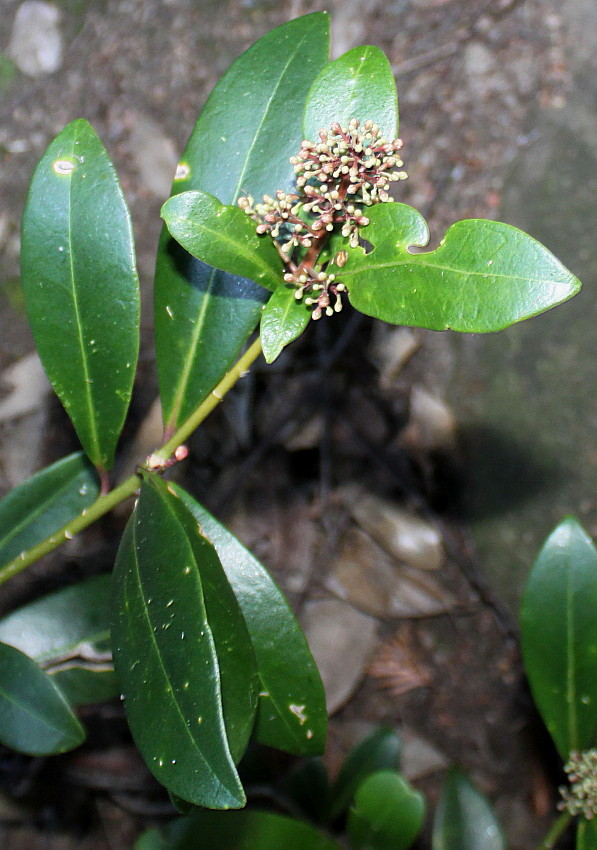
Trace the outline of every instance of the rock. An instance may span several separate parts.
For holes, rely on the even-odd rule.
[[[401,763],[401,771],[408,780],[415,781],[429,774],[446,768],[449,764],[447,757],[426,740],[420,737],[411,729],[404,727],[400,733],[402,742]]]
[[[43,406],[46,395],[50,392],[51,387],[37,353],[32,352],[11,365],[0,375],[0,379],[3,385],[13,387],[8,395],[0,401],[0,422],[11,420],[33,412]]]
[[[401,442],[418,450],[428,451],[448,450],[455,446],[456,422],[454,415],[446,403],[420,385],[415,385],[412,390],[410,397],[410,411],[409,424],[401,436]]]
[[[494,53],[480,41],[471,41],[466,47],[464,53],[464,67],[471,89],[481,98],[487,97],[492,92],[508,90],[509,84],[503,73],[497,67]]]
[[[31,77],[37,77],[57,71],[62,64],[63,50],[63,41],[61,29],[62,16],[58,7],[50,3],[39,0],[26,0],[19,7],[16,13],[7,52],[21,72]]]
[[[127,146],[136,166],[142,188],[159,198],[167,198],[170,194],[171,185],[175,174],[178,158],[174,142],[166,136],[160,126],[149,116],[138,113],[131,113],[126,120],[130,130]]]
[[[414,617],[441,613],[451,609],[455,600],[433,580],[418,569],[398,564],[360,528],[352,527],[345,536],[332,562],[326,585],[335,595],[350,602],[365,612],[378,617]]]
[[[377,543],[391,555],[413,567],[425,570],[435,570],[442,566],[444,557],[441,535],[435,527],[405,509],[399,508],[384,499],[351,486],[343,488],[340,495],[354,519]]]
[[[360,612],[350,605],[337,599],[321,599],[308,603],[305,607],[301,620],[310,647],[321,675],[325,689],[328,714],[333,714],[348,700],[362,677],[368,661],[375,645],[377,624],[375,619]]]
[[[406,327],[393,328],[378,322],[374,327],[373,355],[380,372],[380,385],[382,389],[389,390],[395,388],[400,373],[405,365],[420,347],[421,343],[421,335],[414,329]]]

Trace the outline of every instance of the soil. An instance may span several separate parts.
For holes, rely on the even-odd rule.
[[[451,371],[451,351],[442,334],[420,333],[410,340],[346,311],[332,321],[318,323],[271,368],[261,367],[191,441],[191,454],[179,480],[234,529],[274,573],[300,615],[311,601],[330,596],[329,575],[339,546],[354,523],[341,493],[353,483],[422,519],[440,533],[446,560],[433,578],[452,599],[440,615],[423,602],[414,616],[376,615],[376,639],[365,670],[358,670],[351,696],[333,715],[326,761],[334,773],[348,747],[378,723],[405,730],[415,744],[409,770],[434,809],[446,764],[460,763],[495,806],[514,850],[536,846],[551,822],[558,779],[557,760],[534,713],[521,670],[515,614],[489,588],[459,510],[465,485],[458,444],[458,428],[441,399]],[[297,15],[323,8],[319,2],[236,0],[197,3],[192,0],[64,0],[58,4],[65,47],[58,70],[34,78],[0,69],[0,256],[0,373],[34,349],[18,292],[18,227],[31,170],[52,137],[69,121],[82,115],[92,121],[117,167],[133,215],[144,298],[149,303],[161,204],[167,195],[172,168],[209,91],[234,58],[264,32]],[[335,54],[366,41],[386,50],[397,77],[408,180],[400,199],[418,208],[429,221],[434,245],[451,222],[466,217],[498,217],[503,182],[518,151],[529,143],[527,118],[532,109],[561,109],[572,86],[565,16],[557,0],[398,0],[394,2],[339,0],[331,5]],[[172,813],[169,803],[149,775],[130,742],[120,705],[106,704],[83,711],[90,738],[81,750],[46,762],[0,751],[0,835],[6,849],[131,847],[138,833]],[[0,422],[0,487],[6,491],[33,471],[77,447],[59,403],[44,395],[25,415]],[[35,595],[110,568],[125,515],[121,511],[5,587],[1,604],[3,612]],[[157,392],[152,350],[150,310],[145,307],[140,371],[123,449],[129,450]],[[18,1],[2,0],[0,50],[7,51]],[[422,389],[441,405],[418,416],[413,400]],[[432,767],[419,766],[422,745],[433,747]],[[418,846],[429,847],[429,829]],[[444,422],[441,439],[432,436]]]

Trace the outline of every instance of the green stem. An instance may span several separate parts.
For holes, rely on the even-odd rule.
[[[0,585],[23,571],[39,559],[57,548],[107,513],[120,503],[135,494],[140,484],[140,476],[135,473],[110,492],[101,495],[91,506],[83,510],[81,514],[44,540],[19,555],[0,569]],[[165,466],[178,447],[182,445],[219,403],[240,378],[244,376],[262,351],[259,337],[239,359],[210,394],[168,440],[158,448],[141,467],[148,469],[154,469]]]
[[[542,843],[539,845],[538,850],[552,850],[557,841],[568,827],[572,819],[572,815],[565,810],[557,819],[552,826]]]

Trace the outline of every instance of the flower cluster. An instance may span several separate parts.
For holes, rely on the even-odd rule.
[[[392,200],[388,192],[391,183],[406,178],[407,174],[399,169],[404,165],[398,154],[402,147],[401,139],[390,141],[381,136],[379,127],[371,121],[366,121],[361,128],[358,120],[352,118],[346,128],[334,122],[328,130],[320,130],[320,142],[303,141],[299,153],[290,159],[296,176],[296,191],[292,193],[277,191],[275,197],[264,196],[263,203],[255,203],[251,196],[241,197],[237,203],[257,224],[257,233],[271,235],[287,270],[283,279],[296,287],[296,299],[301,300],[306,292],[305,304],[314,305],[313,318],[339,311],[342,305],[340,294],[345,287],[324,271],[324,264],[317,264],[322,250],[332,232],[339,231],[352,247],[359,245],[360,229],[370,223],[362,208]],[[343,265],[337,258],[346,254],[341,251],[335,258],[336,265]],[[336,298],[333,307],[331,297]]]
[[[558,806],[559,810],[565,810],[574,816],[582,815],[587,820],[593,819],[597,814],[597,748],[581,752],[573,751],[564,769],[568,776],[570,787],[563,787],[559,788],[562,799]]]

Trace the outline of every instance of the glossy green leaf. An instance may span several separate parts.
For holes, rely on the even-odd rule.
[[[362,123],[370,119],[378,125],[386,138],[392,140],[398,135],[398,101],[394,76],[389,62],[384,52],[374,46],[359,46],[326,65],[314,82],[308,96],[303,123],[304,138],[317,142],[319,130],[328,129],[332,122],[338,122],[345,128],[353,117]]]
[[[83,118],[70,123],[50,145],[35,171],[23,219],[21,265],[27,312],[41,360],[55,390],[66,409],[85,450],[94,465],[106,469],[112,465],[116,445],[130,401],[138,353],[139,327],[139,290],[130,217],[113,165],[92,127]]]
[[[295,296],[296,288],[280,285],[263,309],[260,327],[261,342],[266,362],[271,363],[279,356],[285,346],[294,341],[306,328],[311,317],[311,311],[303,301],[298,301]]]
[[[172,485],[201,526],[203,532],[214,545],[239,604],[249,631],[256,657],[260,687],[258,710],[254,735],[261,743],[289,752],[301,755],[318,754],[324,749],[327,726],[327,716],[324,691],[320,676],[303,634],[282,594],[266,570],[241,543],[179,486]]]
[[[249,810],[238,812],[199,812],[191,817],[175,820],[161,831],[151,830],[143,835],[135,846],[135,850],[281,850],[340,850],[339,845],[307,824],[278,814]]]
[[[112,640],[115,666],[122,689],[131,732],[151,771],[171,792],[189,803],[217,808],[232,808],[244,805],[244,793],[233,762],[246,743],[254,717],[254,661],[248,634],[213,548],[199,533],[196,521],[182,510],[182,504],[156,476],[145,476],[138,504],[125,532],[114,571],[114,613]]]
[[[594,819],[589,821],[584,819],[579,819],[577,828],[576,843],[576,850],[597,850],[597,821]]]
[[[224,205],[211,195],[198,191],[189,191],[173,196],[163,205],[161,213],[170,233],[183,248],[195,257],[215,268],[248,278],[273,291],[281,283],[283,270],[282,261],[271,239],[261,237],[257,234],[255,222],[237,206]]]
[[[193,549],[196,562],[198,566],[207,615],[215,646],[218,663],[222,704],[228,742],[233,759],[237,763],[246,750],[255,722],[259,684],[256,659],[248,629],[241,609],[213,544],[205,537],[194,516],[179,496],[156,475],[151,475],[150,480],[179,521]]]
[[[0,643],[0,742],[18,751],[31,755],[46,755],[64,752],[80,745],[85,737],[85,732],[62,693],[49,676],[31,659],[19,650],[6,644]]]
[[[576,520],[569,517],[559,525],[545,543],[529,575],[521,603],[521,635],[524,664],[533,696],[540,713],[563,759],[567,760],[570,751],[587,749],[597,744],[597,677],[594,672],[597,654],[597,549]]]
[[[506,850],[505,840],[491,807],[483,795],[477,790],[466,776],[459,769],[453,769],[448,772],[434,817],[432,845],[433,850]]]
[[[240,195],[251,194],[257,199],[278,189],[289,190],[295,175],[287,159],[297,152],[302,136],[302,116],[309,87],[327,60],[329,43],[329,19],[325,13],[316,13],[293,20],[267,34],[236,60],[216,86],[205,105],[183,155],[172,194],[188,190],[208,192],[224,204],[235,204]],[[156,355],[164,418],[169,427],[177,426],[202,401],[230,367],[258,321],[267,292],[252,281],[215,270],[187,254],[164,232],[159,247],[155,286]]]
[[[400,739],[391,729],[381,728],[376,730],[357,745],[348,755],[332,788],[331,795],[331,818],[334,819],[347,809],[354,798],[357,788],[368,775],[383,770],[398,770],[400,753]]]
[[[103,575],[88,579],[22,606],[0,620],[0,641],[20,649],[48,671],[72,705],[80,705],[106,700],[120,694],[111,661],[109,624],[111,616],[110,576]]]
[[[82,510],[92,504],[99,495],[99,484],[96,473],[83,454],[79,452],[61,459],[38,473],[13,490],[0,501],[0,566],[5,565],[20,554],[50,536],[80,514]]]
[[[460,221],[450,227],[440,247],[431,252],[410,254],[408,246],[425,246],[428,240],[428,227],[417,211],[403,204],[389,203],[375,206],[368,210],[369,224],[362,231],[363,237],[375,247],[368,254],[360,247],[351,250],[346,265],[335,273],[348,286],[350,303],[361,312],[387,322],[439,330],[452,329],[458,331],[479,333],[496,331],[546,310],[572,297],[580,288],[580,282],[542,245],[523,232],[503,223],[480,220]]]
[[[356,791],[354,803],[349,813],[347,827],[351,850],[405,850],[411,846],[422,828],[425,810],[425,802],[422,794],[414,790],[398,772],[389,770],[383,770],[369,775],[360,785]]]

